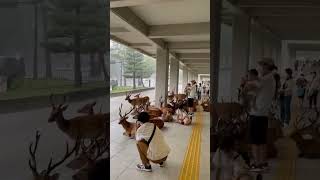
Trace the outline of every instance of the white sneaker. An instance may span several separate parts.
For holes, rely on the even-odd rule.
[[[152,171],[151,164],[150,167],[146,167],[142,164],[138,164],[137,163],[136,168],[141,171],[151,172]]]

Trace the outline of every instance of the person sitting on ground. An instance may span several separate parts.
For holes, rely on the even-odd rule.
[[[190,119],[187,113],[184,109],[183,105],[180,105],[176,111],[177,122],[183,125],[190,125],[192,121],[191,117]]]
[[[240,154],[237,153],[235,149],[235,144],[234,137],[229,136],[225,136],[220,138],[219,139],[219,147],[214,155],[213,160],[213,167],[214,179],[225,180],[252,180],[252,178],[249,174],[247,168],[248,170],[248,168],[245,161]]]
[[[161,130],[154,124],[149,122],[150,117],[148,113],[146,112],[141,112],[138,116],[137,124],[136,139],[137,143],[137,147],[140,157],[142,164],[137,164],[137,169],[143,171],[151,172],[152,171],[152,167],[151,166],[150,161],[156,164],[160,164],[160,167],[164,167],[166,161],[170,151],[170,148],[166,142],[163,135]]]

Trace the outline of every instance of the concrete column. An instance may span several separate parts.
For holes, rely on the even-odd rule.
[[[249,69],[256,68],[257,66],[257,61],[258,61],[264,56],[263,45],[263,35],[261,31],[261,29],[258,25],[258,24],[253,23],[251,29],[251,35],[250,52],[249,65]]]
[[[278,68],[279,72],[284,72],[284,69],[288,67],[289,65],[290,58],[289,54],[289,50],[288,46],[287,41],[282,41],[281,52],[281,65],[279,69]]]
[[[173,92],[178,93],[178,89],[179,77],[179,61],[176,59],[171,59],[170,68],[170,83],[169,88],[170,86],[170,91],[175,91]]]
[[[296,51],[292,49],[289,49],[289,65],[288,63],[289,67],[288,65],[289,68],[294,68],[294,63],[296,60]]]
[[[248,42],[250,37],[249,34],[249,17],[244,15],[238,15],[234,17],[233,32],[232,53],[232,61],[231,82],[231,95],[229,101],[232,97],[232,99],[236,99],[237,97],[237,89],[240,85],[241,77],[244,76],[248,68],[247,66],[249,59],[249,44]]]
[[[156,83],[155,96],[155,100],[156,106],[159,106],[160,105],[158,100],[162,97],[164,98],[164,102],[166,102],[166,100],[168,92],[168,77],[169,59],[169,53],[168,49],[164,50],[158,47],[157,52],[156,73]]]
[[[188,71],[188,81],[189,83],[192,79],[192,73],[189,69]]]
[[[182,87],[183,91],[188,82],[188,69],[185,67],[183,67],[183,82]]]

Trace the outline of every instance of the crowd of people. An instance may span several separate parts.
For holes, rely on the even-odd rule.
[[[219,147],[213,158],[215,176],[222,180],[245,179],[250,179],[249,172],[261,172],[269,170],[269,165],[267,157],[267,139],[268,125],[271,117],[280,121],[284,129],[289,126],[291,119],[291,110],[293,99],[297,97],[299,104],[299,108],[313,108],[317,110],[317,104],[318,94],[320,87],[319,68],[320,70],[320,61],[297,61],[294,65],[294,69],[286,68],[284,72],[278,72],[278,69],[271,58],[264,58],[258,62],[258,69],[250,69],[242,79],[239,91],[239,99],[249,116],[248,121],[248,126],[249,142],[251,149],[250,163],[246,163],[237,152],[234,140],[226,135],[220,139]],[[281,73],[285,74],[281,79]]]

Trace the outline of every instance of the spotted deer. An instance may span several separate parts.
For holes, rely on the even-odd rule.
[[[76,148],[78,145],[79,141],[76,141],[74,147],[69,152],[69,146],[67,142],[66,145],[66,151],[62,159],[54,163],[52,156],[50,159],[47,169],[44,170],[39,173],[37,165],[36,157],[36,153],[38,146],[38,145],[40,138],[41,135],[40,135],[39,131],[36,131],[36,139],[35,143],[31,142],[29,145],[29,152],[30,156],[29,161],[28,160],[30,170],[32,171],[33,177],[34,180],[58,180],[60,175],[59,173],[51,174],[54,169],[61,165],[75,152]]]
[[[149,103],[149,97],[147,96],[144,97],[140,97],[139,98],[140,94],[139,95],[137,98],[131,99],[130,98],[132,94],[127,94],[125,100],[129,102],[134,108],[138,108],[141,106],[139,105],[144,105],[146,108],[148,101]]]
[[[53,101],[53,95],[50,95],[50,100],[52,108],[48,121],[50,123],[56,122],[57,125],[60,130],[74,140],[79,137],[81,139],[90,139],[102,136],[106,134],[109,134],[109,130],[108,126],[109,124],[110,114],[104,114],[100,113],[98,114],[78,116],[70,119],[65,119],[63,113],[68,107],[68,105],[64,105],[66,98],[64,95],[63,103],[58,105],[54,104]],[[76,154],[78,154],[79,146],[76,151]]]
[[[117,124],[121,124],[125,131],[123,134],[124,135],[125,135],[131,138],[134,138],[136,130],[136,123],[131,122],[127,121],[128,119],[128,115],[136,108],[132,107],[131,110],[123,115],[122,114],[122,110],[123,104],[121,104],[121,106],[119,108],[119,117],[120,115],[119,123]]]

